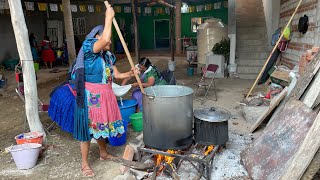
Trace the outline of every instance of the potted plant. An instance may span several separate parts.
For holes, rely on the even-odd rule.
[[[229,63],[230,51],[230,40],[229,38],[225,38],[223,39],[218,43],[216,43],[212,49],[212,52],[217,55],[222,55],[225,59],[225,64],[228,68]],[[228,75],[228,72],[226,72],[226,75]]]
[[[218,43],[216,43],[212,49],[212,52],[215,54],[219,55],[223,55],[225,59],[225,64],[226,62],[228,66],[230,51],[230,40],[227,38],[226,40],[225,38],[223,39]]]

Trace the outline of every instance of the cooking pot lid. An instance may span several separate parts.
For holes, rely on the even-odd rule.
[[[231,117],[231,113],[226,110],[221,108],[211,107],[212,108],[196,109],[194,112],[194,116],[198,119],[205,121],[212,122],[221,122],[229,120]]]

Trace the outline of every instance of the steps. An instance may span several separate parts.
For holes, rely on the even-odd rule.
[[[236,53],[237,72],[240,78],[245,79],[255,79],[262,68],[265,62],[269,55],[269,43],[267,40],[267,32],[263,5],[262,0],[237,0],[236,9],[237,38]]]

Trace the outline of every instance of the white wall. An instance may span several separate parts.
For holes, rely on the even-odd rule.
[[[272,36],[276,29],[278,29],[279,25],[280,13],[280,0],[262,0],[263,2],[265,18],[266,22],[268,37],[268,42],[271,42]]]

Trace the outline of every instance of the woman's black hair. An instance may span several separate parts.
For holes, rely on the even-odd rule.
[[[139,61],[139,65],[146,66],[144,67],[149,68],[151,65],[152,67],[152,65],[149,59],[145,57],[142,57]]]
[[[150,66],[154,68],[155,69],[158,76],[161,77],[162,77],[162,73],[160,72],[156,66],[153,66],[149,59],[145,57],[142,57],[139,61],[139,65],[144,66],[148,69]]]

